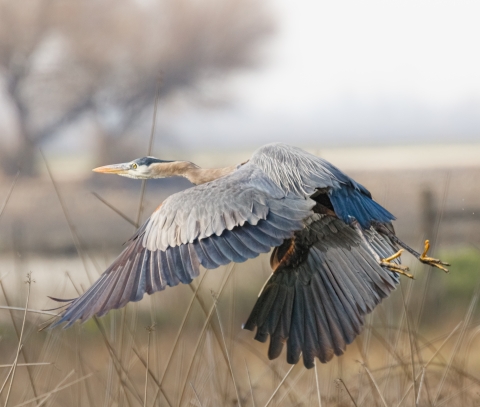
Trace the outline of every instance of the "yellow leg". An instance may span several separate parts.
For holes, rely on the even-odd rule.
[[[427,254],[430,248],[430,244],[428,239],[427,241],[426,239],[423,252],[419,259],[422,263],[427,264],[431,266],[436,267],[448,273],[449,271],[445,266],[450,266],[450,264],[434,258],[428,257]]]
[[[421,256],[421,258],[426,258],[426,256],[430,248],[430,244],[428,239],[426,240],[425,241],[424,250]]]
[[[398,252],[387,258],[381,260],[380,265],[389,269],[390,270],[405,276],[409,278],[414,279],[413,275],[412,275],[406,272],[410,269],[406,266],[404,266],[393,263],[390,262],[395,259],[400,257],[404,251],[405,250],[401,249]]]
[[[382,260],[385,262],[390,262],[395,259],[400,257],[404,251],[404,249],[400,249],[400,250],[391,256]]]

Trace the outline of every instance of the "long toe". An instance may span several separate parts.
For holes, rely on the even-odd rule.
[[[404,275],[409,278],[414,279],[414,276],[409,273],[408,274],[409,268],[410,267],[396,264],[384,261],[381,261],[380,264],[383,267],[385,267],[394,272]]]
[[[450,264],[442,261],[439,259],[437,259],[429,257],[420,257],[419,260],[423,263],[440,269],[448,273],[449,271],[445,266],[450,266]]]

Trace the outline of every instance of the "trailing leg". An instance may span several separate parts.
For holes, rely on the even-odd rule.
[[[449,271],[445,266],[450,266],[450,264],[442,261],[439,259],[428,257],[427,254],[430,247],[430,245],[429,240],[426,240],[425,243],[424,250],[420,257],[418,257],[419,261],[420,261],[425,264],[438,268],[448,273]]]
[[[450,264],[435,258],[429,257],[427,255],[430,245],[429,240],[425,240],[424,251],[421,253],[417,252],[405,243],[399,239],[396,235],[382,224],[377,223],[373,225],[376,230],[381,233],[389,237],[392,241],[406,250],[423,263],[440,269],[448,273],[449,271],[445,266],[450,266]]]
[[[405,276],[409,278],[414,279],[413,275],[408,273],[409,269],[408,266],[403,266],[399,264],[392,263],[391,261],[395,259],[400,257],[404,250],[402,249],[397,252],[391,256],[383,259],[379,256],[377,252],[373,249],[361,226],[355,221],[353,225],[369,249],[376,261],[383,267],[387,268],[392,271]]]

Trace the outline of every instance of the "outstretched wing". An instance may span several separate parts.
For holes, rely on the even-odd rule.
[[[232,262],[243,262],[282,244],[283,240],[292,237],[294,232],[303,227],[303,219],[308,217],[314,204],[313,200],[287,196],[257,168],[247,164],[230,175],[170,196],[135,234],[121,254],[90,288],[80,297],[72,301],[54,325],[67,322],[66,327],[80,319],[84,321],[94,315],[100,316],[112,309],[123,307],[130,301],[139,301],[145,293],[150,294],[181,283],[190,283],[199,273],[200,265],[210,270]]]
[[[287,345],[287,361],[292,364],[297,363],[302,353],[304,363],[307,368],[314,367],[314,357],[325,363],[335,355],[342,355],[345,349],[361,331],[365,315],[373,310],[375,306],[393,290],[398,282],[397,274],[379,266],[367,245],[353,228],[334,216],[315,214],[308,219],[309,225],[272,253],[272,263],[279,263],[256,303],[244,327],[252,331],[257,326],[256,339],[264,343],[270,335],[269,358],[273,359],[279,356],[286,341]],[[372,229],[366,232],[371,246],[381,258],[386,258],[396,252],[395,244]]]

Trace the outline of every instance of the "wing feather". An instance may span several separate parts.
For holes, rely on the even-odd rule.
[[[266,341],[270,335],[269,358],[279,357],[285,341],[287,345],[287,363],[296,363],[302,353],[304,363],[307,368],[314,367],[314,357],[325,363],[335,355],[341,355],[362,329],[365,315],[373,310],[376,305],[395,288],[398,281],[396,274],[381,267],[374,258],[370,250],[354,228],[333,216],[314,214],[306,221],[307,227],[295,233],[293,251],[289,250],[266,285],[251,313],[244,327],[251,330],[257,328],[255,339]],[[371,229],[371,238],[378,243],[373,249],[388,255],[395,253],[397,247]],[[290,308],[284,304],[292,304]]]
[[[219,249],[215,244],[215,239],[210,239],[202,239],[198,244],[202,246],[203,250],[208,254],[214,263],[218,265],[225,264],[229,263],[231,260],[221,251]]]
[[[208,239],[211,240],[222,253],[226,258],[233,262],[239,263],[247,261],[247,257],[242,256],[228,241],[228,240],[222,237],[218,238],[214,236]]]
[[[238,240],[252,252],[254,257],[258,256],[258,252],[263,253],[269,252],[272,246],[260,242],[259,239],[255,239],[254,236],[247,231],[246,228],[239,228],[234,232],[230,233],[235,236]]]
[[[113,274],[116,274],[116,278],[111,278],[112,281],[110,285],[112,287],[111,294],[109,297],[101,307],[99,307],[98,315],[100,316],[107,312],[108,308],[109,310],[113,303],[114,304],[118,303],[120,298],[123,293],[124,287],[125,274],[121,272],[121,268]],[[107,293],[108,288],[104,289]]]
[[[283,243],[283,239],[277,237],[273,237],[265,233],[258,228],[249,226],[247,223],[242,229],[243,233],[247,234],[253,239],[260,245],[265,246],[269,249],[269,248],[279,246]]]
[[[259,253],[255,251],[254,247],[250,248],[251,245],[248,244],[248,242],[243,242],[234,230],[230,231],[226,230],[222,235],[222,238],[228,242],[232,248],[240,254],[243,258],[248,259],[256,257]]]

